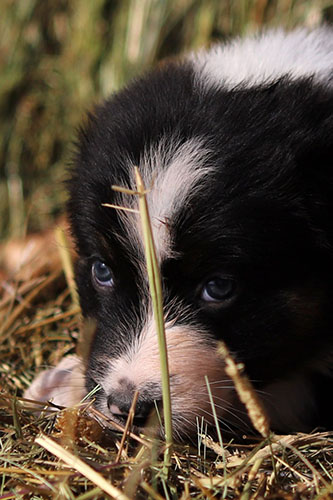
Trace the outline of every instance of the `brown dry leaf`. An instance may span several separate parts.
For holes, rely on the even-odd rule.
[[[87,415],[84,409],[77,407],[62,410],[58,415],[55,426],[57,431],[57,435],[61,440],[64,445],[73,443],[80,444],[83,437],[90,441],[97,442],[101,440],[103,429],[97,421]]]

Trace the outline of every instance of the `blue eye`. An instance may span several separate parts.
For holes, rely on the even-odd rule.
[[[206,283],[202,289],[201,295],[201,299],[207,302],[215,303],[224,301],[233,297],[235,293],[236,289],[236,284],[234,280],[230,278],[224,277],[215,277],[206,282]]]
[[[93,263],[92,268],[92,275],[96,283],[102,286],[106,286],[108,287],[113,286],[113,279],[112,274],[110,269],[104,262],[97,260]]]

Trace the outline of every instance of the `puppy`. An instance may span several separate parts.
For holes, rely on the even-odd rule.
[[[162,276],[174,430],[176,438],[189,439],[196,431],[197,419],[213,424],[205,380],[208,376],[218,416],[224,431],[244,432],[248,422],[217,349],[219,340],[225,341],[237,361],[242,361],[270,416],[273,429],[279,432],[308,431],[317,426],[333,428],[328,394],[332,386],[333,352],[333,282],[332,278],[333,210],[333,31],[326,26],[310,32],[301,29],[290,33],[276,31],[222,45],[186,57],[180,62],[169,62],[133,83],[97,108],[80,133],[77,152],[69,183],[69,214],[78,251],[77,282],[84,317],[95,319],[96,325],[84,375],[85,391],[90,391],[99,383],[95,407],[122,423],[126,418],[135,391],[139,391],[134,424],[142,428],[155,405],[161,406],[161,386],[158,347],[147,278],[142,236],[136,197],[114,191],[112,184],[135,190],[134,166],[138,166],[145,183],[157,254]],[[56,398],[62,393],[61,384],[47,395]],[[131,210],[105,208],[105,202]],[[82,396],[81,389],[73,400]]]

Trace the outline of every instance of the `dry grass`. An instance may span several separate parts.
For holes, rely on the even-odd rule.
[[[62,356],[74,351],[80,328],[80,316],[64,279],[61,261],[52,232],[43,235],[47,249],[55,248],[52,258],[41,251],[38,245],[32,250],[13,280],[8,273],[2,276],[6,289],[0,307],[2,329],[1,333],[0,370],[1,383],[0,404],[0,499],[21,498],[51,498],[86,499],[109,498],[129,499],[138,498],[167,499],[240,498],[244,499],[267,498],[282,498],[326,499],[333,498],[333,433],[300,434],[293,436],[269,436],[251,442],[245,441],[224,443],[223,447],[204,433],[204,426],[199,426],[197,446],[179,445],[174,447],[168,477],[165,476],[163,457],[164,444],[145,436],[137,436],[84,405],[54,413],[52,404],[41,406],[41,412],[36,414],[34,405],[18,396],[27,387],[34,373],[43,366],[57,363]],[[6,252],[12,255],[11,247]],[[24,241],[23,250],[28,247]]]
[[[203,499],[218,498],[333,499],[333,433],[300,434],[293,436],[268,436],[255,442],[217,443],[204,434],[204,425],[199,425],[197,446],[175,446],[167,480],[163,472],[163,443],[127,432],[86,407],[62,410],[56,415],[47,404],[37,416],[31,403],[20,398],[36,373],[45,367],[57,364],[62,357],[75,351],[80,330],[80,316],[72,286],[67,286],[62,264],[67,258],[66,251],[61,260],[53,230],[30,237],[22,242],[21,236],[28,230],[48,227],[64,203],[64,190],[60,187],[69,153],[69,141],[85,109],[161,58],[204,45],[211,41],[251,30],[263,24],[293,26],[299,23],[314,24],[324,17],[331,0],[294,0],[257,0],[251,1],[190,0],[157,2],[152,0],[97,1],[2,0],[0,22],[0,61],[2,68],[0,84],[0,232],[10,237],[0,249],[0,499],[92,499],[102,498]],[[98,417],[101,427],[92,416]]]

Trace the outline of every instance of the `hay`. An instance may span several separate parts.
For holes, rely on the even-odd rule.
[[[39,255],[40,273],[34,267],[34,277],[30,276],[25,266],[31,267],[31,259],[22,267],[16,277],[7,270],[2,271],[6,287],[0,304],[1,324],[8,327],[1,332],[0,363],[1,391],[0,396],[0,428],[1,438],[0,461],[0,499],[32,497],[36,499],[49,498],[148,498],[214,498],[218,497],[251,499],[260,498],[282,498],[327,499],[333,497],[333,433],[298,434],[293,436],[270,436],[258,442],[218,443],[202,433],[197,449],[190,445],[176,445],[172,454],[168,480],[163,473],[163,456],[164,444],[146,436],[138,436],[88,406],[80,406],[55,413],[52,404],[40,404],[41,413],[36,414],[36,405],[18,396],[29,384],[35,373],[43,367],[56,364],[63,356],[74,352],[80,329],[80,315],[77,307],[73,307],[70,291],[63,276],[60,257],[55,253],[47,267]],[[50,232],[44,235],[50,245]],[[22,248],[27,248],[24,240]]]
[[[47,227],[64,203],[64,192],[53,188],[61,183],[68,153],[68,140],[88,106],[164,56],[205,45],[212,39],[241,33],[263,24],[309,24],[322,17],[329,0],[297,0],[290,5],[284,0],[246,2],[193,0],[178,3],[129,0],[111,8],[112,1],[75,2],[75,8],[68,2],[26,0],[22,2],[4,1],[4,9],[0,18],[3,64],[0,94],[2,105],[1,138],[1,161],[6,174],[0,178],[0,229],[12,238],[0,248],[0,500],[60,498],[82,500],[102,498],[180,498],[184,500],[209,498],[333,499],[333,433],[298,434],[294,436],[269,436],[259,442],[216,443],[208,436],[200,435],[197,449],[189,445],[174,446],[168,480],[163,475],[163,444],[125,430],[91,408],[83,406],[55,413],[53,404],[40,404],[40,412],[36,414],[36,404],[19,397],[42,368],[57,364],[64,355],[75,353],[80,331],[80,314],[68,269],[69,288],[66,283],[53,230],[22,240],[14,237],[23,235],[28,224],[29,229]],[[66,252],[62,259],[67,264]]]

